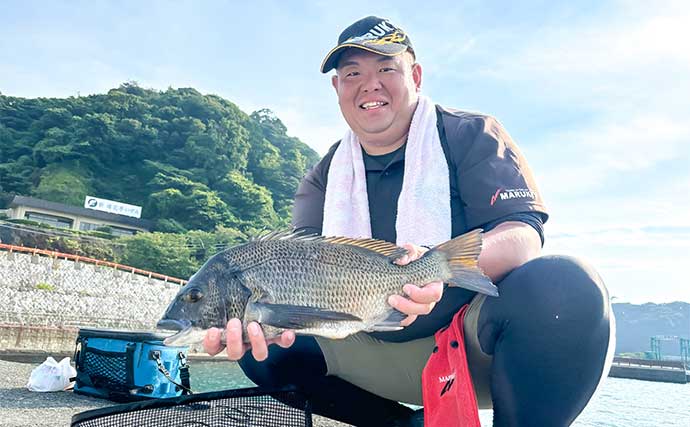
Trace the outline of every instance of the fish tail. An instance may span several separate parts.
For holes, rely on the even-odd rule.
[[[498,289],[492,282],[490,278],[486,276],[477,264],[478,259],[482,246],[482,229],[476,229],[436,246],[429,251],[426,255],[431,256],[435,254],[440,254],[447,267],[450,272],[451,277],[442,279],[451,286],[460,287],[481,293],[494,296],[498,296]]]

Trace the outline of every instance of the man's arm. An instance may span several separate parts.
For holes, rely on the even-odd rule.
[[[478,260],[478,264],[485,274],[491,278],[493,282],[498,282],[511,271],[539,255],[541,248],[541,238],[533,227],[525,223],[514,221],[508,221],[500,224],[491,230],[483,234],[483,241],[482,250]]]

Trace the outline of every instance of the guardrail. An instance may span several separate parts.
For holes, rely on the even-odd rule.
[[[106,266],[118,270],[157,279],[182,285],[187,284],[186,280],[153,272],[129,266],[103,260],[71,254],[67,254],[55,251],[46,250],[6,244],[0,243],[0,250],[4,250],[14,254],[14,252],[45,256],[55,259],[62,259],[91,264],[98,266]]]

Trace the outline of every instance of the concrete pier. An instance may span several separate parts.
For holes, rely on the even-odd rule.
[[[611,367],[609,375],[611,377],[633,379],[651,381],[677,383],[684,384],[688,383],[688,374],[682,362],[639,359],[615,358]]]

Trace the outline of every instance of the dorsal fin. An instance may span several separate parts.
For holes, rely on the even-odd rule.
[[[295,240],[312,241],[316,241],[324,239],[324,237],[320,235],[312,233],[297,232],[290,230],[278,230],[276,231],[271,231],[251,238],[250,241],[257,241],[280,240]]]
[[[353,238],[332,236],[326,237],[316,234],[307,234],[300,232],[294,232],[290,230],[282,230],[278,231],[272,231],[251,239],[253,241],[285,240],[318,241],[334,244],[338,244],[354,246],[370,250],[389,258],[392,261],[397,259],[407,254],[407,250],[389,242],[381,240],[368,238]]]
[[[392,261],[397,259],[407,254],[407,250],[389,242],[381,240],[366,238],[362,239],[362,238],[357,239],[344,237],[326,237],[323,241],[334,244],[340,244],[354,246],[370,250],[387,257]]]

